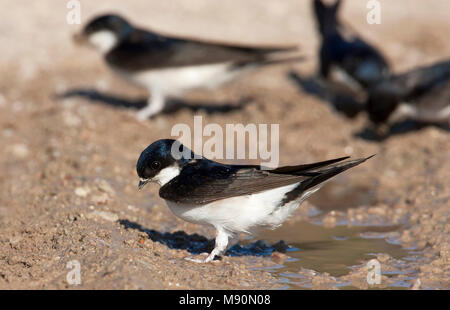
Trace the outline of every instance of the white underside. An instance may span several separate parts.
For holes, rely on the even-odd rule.
[[[230,70],[230,63],[222,63],[218,64],[213,64],[162,69],[149,70],[132,73],[127,72],[117,69],[118,73],[130,81],[148,89],[152,92],[158,92],[162,93],[166,96],[177,96],[181,95],[186,91],[192,89],[213,89],[231,80],[239,74],[242,70]]]
[[[227,231],[231,234],[241,232],[250,233],[260,227],[273,229],[277,227],[287,220],[306,198],[319,189],[319,187],[313,189],[305,193],[300,197],[282,206],[278,205],[281,201],[286,193],[295,188],[299,183],[294,184],[250,195],[229,198],[200,206],[193,206],[166,201],[168,206],[173,213],[184,220],[194,223],[212,226],[219,230]]]
[[[135,84],[148,89],[151,94],[147,106],[138,112],[137,118],[142,121],[147,119],[152,116],[157,114],[164,110],[167,96],[175,97],[180,96],[185,92],[192,89],[213,89],[231,80],[244,71],[251,68],[230,70],[230,63],[221,63],[219,64],[192,66],[144,71],[133,73],[125,72],[118,69],[115,69],[122,77]]]
[[[450,103],[448,106],[434,109],[427,107],[421,108],[411,104],[405,103],[401,103],[398,107],[394,112],[391,119],[395,120],[396,119],[407,117],[420,121],[429,122],[450,122]]]

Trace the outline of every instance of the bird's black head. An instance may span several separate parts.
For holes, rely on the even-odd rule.
[[[93,18],[84,28],[80,34],[76,34],[74,37],[75,42],[80,43],[86,42],[100,50],[100,51],[105,53],[109,51],[124,39],[127,35],[131,33],[134,28],[121,16],[110,14],[103,15]]]
[[[337,13],[341,4],[341,0],[336,0],[334,4],[328,5],[322,2],[322,0],[313,0],[314,13],[315,13],[320,33],[324,36],[328,35],[332,33],[336,30],[338,24]]]
[[[154,142],[145,149],[141,154],[137,162],[136,169],[140,180],[139,185],[140,190],[147,182],[154,181],[162,185],[179,173],[183,166],[185,164],[195,157],[189,148],[184,146],[178,141],[170,139],[162,139]]]
[[[102,31],[109,31],[115,34],[120,37],[122,36],[124,32],[128,31],[131,26],[124,18],[118,15],[108,14],[104,15],[98,16],[94,18],[84,27],[83,32],[84,36],[89,36],[95,33]]]

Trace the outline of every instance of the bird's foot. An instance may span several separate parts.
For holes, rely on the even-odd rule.
[[[136,115],[137,120],[143,122],[141,121],[145,121],[151,117],[157,114],[157,112],[155,112],[147,110],[144,109],[144,110],[139,111]]]
[[[221,261],[219,260],[214,260],[215,257],[219,257],[212,253],[210,254],[209,255],[207,253],[203,253],[200,255],[208,255],[205,259],[200,259],[192,257],[185,257],[184,259],[191,262],[200,263],[217,262]]]
[[[147,106],[142,109],[138,111],[137,116],[136,116],[139,121],[144,121],[158,114],[164,110],[165,105],[165,101],[163,96],[157,92],[152,92],[152,96],[148,101]]]

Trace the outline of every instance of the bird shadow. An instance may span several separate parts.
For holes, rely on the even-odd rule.
[[[75,88],[55,95],[55,98],[60,100],[70,98],[83,98],[95,103],[97,103],[112,106],[116,108],[124,108],[128,109],[139,110],[147,106],[147,98],[137,99],[131,99],[104,92],[101,92],[95,89],[89,88]],[[196,102],[192,101],[188,102],[184,100],[171,98],[167,102],[166,107],[160,114],[169,114],[177,112],[181,110],[186,109],[196,112],[203,111],[208,114],[223,113],[227,113],[243,109],[245,106],[253,100],[250,96],[242,99],[237,103],[232,103],[210,104],[202,102]]]
[[[354,133],[354,137],[369,141],[377,142],[381,142],[386,140],[392,137],[409,133],[422,130],[426,128],[433,127],[438,128],[446,132],[450,133],[450,125],[446,124],[442,124],[426,122],[421,122],[414,120],[408,119],[396,122],[391,125],[383,132],[377,131],[377,129],[372,126],[367,126],[358,132]]]
[[[209,253],[213,250],[215,242],[214,239],[209,239],[203,236],[196,234],[188,234],[184,231],[168,232],[160,232],[156,230],[146,228],[135,222],[124,219],[120,219],[119,222],[125,229],[134,229],[146,233],[150,240],[163,244],[171,249],[181,250],[185,250],[194,255],[205,253]],[[285,253],[290,247],[282,240],[275,244],[271,245],[266,244],[263,240],[259,240],[247,245],[236,244],[232,246],[226,251],[225,255],[230,256],[268,256],[275,252]]]
[[[343,92],[339,92],[324,85],[317,77],[313,76],[303,77],[294,71],[290,71],[287,76],[297,85],[300,90],[329,103],[337,112],[342,114],[349,118],[354,118],[365,109],[364,104],[361,103],[352,96]]]

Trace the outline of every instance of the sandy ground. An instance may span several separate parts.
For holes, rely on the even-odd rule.
[[[148,94],[117,79],[105,66],[95,52],[74,46],[70,39],[80,26],[67,24],[65,2],[4,0],[3,5],[9,9],[3,12],[0,21],[1,72],[0,94],[0,289],[70,288],[129,289],[264,289],[285,287],[271,267],[282,264],[289,254],[276,253],[269,257],[243,256],[225,256],[220,262],[196,264],[183,260],[187,256],[212,249],[214,230],[184,222],[172,215],[158,195],[156,185],[138,193],[135,164],[140,152],[155,139],[170,137],[171,126],[178,123],[192,124],[194,112],[187,107],[142,123],[134,119],[135,109],[113,106],[81,96],[59,99],[54,96],[69,91],[96,91],[97,97],[110,102],[141,102]],[[383,237],[410,251],[409,260],[397,260],[386,253],[375,253],[384,271],[380,288],[393,287],[401,280],[408,287],[427,289],[450,289],[450,157],[449,133],[438,127],[428,127],[393,135],[382,141],[373,141],[364,134],[366,120],[363,115],[351,121],[336,113],[322,100],[305,92],[287,73],[294,71],[299,75],[313,75],[316,65],[315,53],[318,43],[308,1],[249,0],[217,1],[134,1],[82,1],[82,22],[97,13],[109,11],[120,12],[138,24],[176,34],[256,44],[275,43],[300,43],[303,54],[310,57],[305,63],[267,68],[231,83],[214,92],[191,92],[185,100],[220,106],[220,102],[238,102],[251,97],[249,104],[224,112],[219,109],[198,110],[194,114],[203,116],[204,123],[280,123],[280,164],[306,163],[346,155],[357,157],[378,154],[375,158],[339,178],[340,186],[361,186],[375,193],[375,201],[335,211],[332,205],[321,213],[319,224],[331,228],[341,223],[350,226],[393,225],[394,229]],[[365,2],[347,1],[341,13],[350,24],[367,38],[382,48],[396,70],[403,70],[449,56],[450,3],[445,0],[405,0],[392,2],[385,0],[382,4],[382,23],[373,27],[365,22]],[[301,267],[296,273],[306,288],[367,288],[367,259],[362,257],[359,265],[352,267],[348,274],[336,276]],[[80,261],[82,281],[81,286],[71,286],[66,282],[67,261]],[[315,208],[314,203],[306,203],[287,225],[295,224],[299,219],[313,222],[307,211]]]

